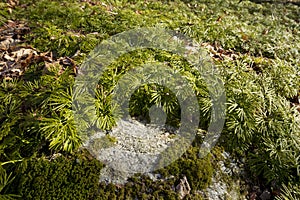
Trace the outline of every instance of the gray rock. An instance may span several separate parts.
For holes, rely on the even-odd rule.
[[[268,190],[264,190],[262,194],[259,196],[261,200],[267,200],[271,199],[271,194]]]
[[[170,128],[153,124],[146,125],[136,120],[119,120],[117,126],[116,125],[109,134],[111,137],[115,138],[117,142],[104,148],[103,145],[94,144],[98,141],[102,141],[101,138],[106,136],[106,132],[99,132],[90,137],[84,144],[84,147],[88,149],[96,158],[107,165],[101,174],[100,180],[108,180],[108,182],[117,183],[125,183],[128,177],[129,177],[136,173],[145,173],[153,171],[158,167],[157,160],[165,158],[161,157],[161,153],[169,147],[173,143],[178,140],[178,137],[170,137],[171,133],[165,131]]]
[[[190,194],[191,189],[186,177],[185,175],[181,180],[180,178],[180,183],[177,185],[175,189],[176,189],[176,191],[179,195],[180,199],[183,199],[186,195]]]
[[[220,168],[216,168],[216,171],[214,176],[213,176],[211,181],[212,181],[210,186],[204,190],[200,191],[196,191],[200,194],[206,199],[209,200],[223,200],[227,199],[238,200],[243,200],[247,197],[240,195],[240,181],[235,179],[230,180],[232,176],[238,177],[241,174],[243,169],[239,168],[240,164],[236,160],[232,159],[231,155],[226,152],[222,153],[224,160],[219,161],[219,164],[218,162]],[[229,162],[228,161],[230,162],[226,165],[225,166],[225,162]],[[229,179],[231,182],[229,185]]]

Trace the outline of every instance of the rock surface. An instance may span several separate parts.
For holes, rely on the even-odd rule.
[[[135,173],[145,173],[150,172],[156,169],[158,159],[164,159],[159,155],[174,142],[179,138],[171,132],[175,130],[165,126],[159,126],[151,124],[147,125],[135,120],[120,120],[115,128],[109,133],[109,137],[115,138],[116,142],[105,147],[100,145],[95,144],[99,138],[107,137],[105,132],[99,132],[91,137],[85,142],[84,146],[99,160],[106,164],[106,168],[102,170],[102,174],[100,180],[113,183],[121,184],[126,182],[127,178],[131,176]]]
[[[154,162],[165,149],[169,147],[171,143],[176,142],[177,139],[176,134],[172,134],[177,131],[169,127],[150,124],[146,125],[136,120],[127,120],[129,121],[120,120],[117,126],[109,133],[109,137],[115,138],[116,142],[106,146],[98,147],[94,144],[96,140],[100,138],[100,141],[107,136],[105,132],[100,132],[89,138],[84,145],[93,155],[106,164],[105,168],[101,170],[101,174],[100,181],[117,184],[125,184],[128,178],[132,176],[136,173],[141,173],[150,177],[154,181],[161,180],[164,178],[159,174],[153,174],[151,173],[156,167]],[[212,200],[221,200],[230,198],[234,200],[239,199],[247,199],[240,194],[240,181],[230,177],[238,177],[243,171],[242,163],[233,159],[228,152],[224,152],[222,155],[224,159],[218,163],[219,167],[216,168],[216,172],[209,187],[202,191],[198,191],[205,199]],[[185,175],[180,181],[180,183],[174,188],[179,195],[181,199],[190,194],[191,188]],[[263,193],[261,198],[268,199],[267,193]]]
[[[223,200],[227,199],[238,200],[246,200],[245,194],[240,194],[241,185],[240,180],[238,177],[240,177],[243,172],[243,164],[238,161],[234,160],[230,155],[229,153],[223,151],[222,155],[224,159],[224,160],[218,162],[219,168],[216,168],[216,171],[214,177],[212,177],[212,182],[210,186],[204,190],[198,192],[208,200]],[[224,163],[226,162],[227,164]]]
[[[180,183],[176,186],[176,190],[179,195],[180,199],[183,199],[186,195],[190,194],[191,189],[187,179],[185,175],[181,180],[180,178]]]

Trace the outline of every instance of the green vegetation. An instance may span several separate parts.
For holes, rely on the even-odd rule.
[[[290,184],[288,186],[284,185],[283,186],[283,192],[282,196],[277,198],[277,199],[282,200],[297,200],[299,196],[300,191],[299,191],[300,189],[298,188],[300,188],[298,184],[294,185]]]
[[[18,176],[16,178],[14,190],[22,196],[22,199],[72,199],[95,199],[99,189],[98,184],[100,171],[103,165],[94,159],[90,160],[88,158],[79,155],[70,157],[60,156],[52,160],[40,159],[30,161],[24,170],[19,172]]]
[[[20,46],[31,46],[39,52],[51,52],[53,61],[63,57],[73,58],[75,65],[80,65],[97,44],[115,34],[138,27],[147,27],[160,26],[183,33],[200,43],[204,43],[219,70],[226,89],[227,102],[226,123],[218,145],[239,159],[244,159],[248,175],[253,182],[260,182],[262,186],[273,192],[278,188],[282,189],[281,196],[274,194],[272,198],[283,199],[300,199],[300,169],[300,115],[299,111],[300,87],[299,65],[300,61],[300,6],[290,3],[276,3],[271,1],[263,3],[214,0],[198,1],[131,1],[127,0],[105,1],[81,1],[77,0],[63,1],[56,0],[52,1],[41,0],[37,1],[21,0],[18,4],[8,3],[0,3],[0,29],[0,43],[9,20],[22,22],[30,27],[30,33],[22,36]],[[182,175],[186,176],[192,188],[192,192],[186,199],[201,199],[197,191],[205,188],[210,184],[216,164],[221,159],[219,146],[204,159],[197,158],[202,140],[197,137],[193,144],[183,156],[170,165],[157,171],[165,178],[175,177],[155,182],[142,175],[133,177],[126,185],[120,186],[97,182],[103,165],[79,149],[83,139],[77,134],[73,117],[72,106],[73,85],[76,72],[73,65],[57,63],[51,64],[45,59],[32,61],[22,75],[16,78],[7,78],[1,74],[0,95],[0,199],[177,199],[178,195],[173,189],[178,183]],[[183,73],[190,80],[199,101],[201,118],[200,128],[206,130],[209,123],[212,103],[206,86],[200,75],[192,71],[190,64],[182,58],[169,52],[149,49],[131,52],[122,56],[110,66],[101,79],[96,94],[96,105],[98,117],[94,126],[109,131],[115,124],[110,105],[112,90],[119,78],[130,69],[151,62],[163,62]],[[148,118],[149,108],[154,104],[161,104],[168,115],[167,123],[178,127],[180,110],[174,94],[162,87],[152,84],[141,86],[134,94],[131,100],[130,111],[133,116]],[[108,147],[116,142],[114,138],[107,136],[98,145]],[[2,55],[9,52],[1,49],[0,54],[3,62]],[[63,154],[55,159],[49,159],[58,153]]]

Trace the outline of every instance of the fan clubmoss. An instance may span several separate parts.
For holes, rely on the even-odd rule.
[[[247,171],[252,177],[257,177],[263,185],[276,195],[277,188],[283,185],[282,199],[299,198],[299,143],[300,139],[299,110],[299,96],[300,84],[299,75],[300,51],[299,6],[291,3],[269,2],[259,4],[251,1],[235,1],[209,0],[201,2],[197,1],[99,1],[51,1],[41,0],[37,1],[22,0],[0,3],[0,43],[9,20],[20,21],[28,25],[31,29],[30,33],[23,36],[21,45],[34,47],[40,52],[51,52],[54,60],[63,56],[72,57],[79,66],[89,52],[103,40],[117,33],[138,27],[158,25],[183,33],[201,43],[205,43],[219,70],[226,89],[227,103],[226,124],[218,144],[237,157],[244,158]],[[0,198],[19,197],[10,194],[22,195],[21,199],[45,198],[88,199],[178,199],[173,187],[178,183],[182,175],[186,176],[192,188],[192,194],[186,199],[201,199],[200,195],[194,192],[209,186],[217,161],[222,159],[214,152],[204,159],[196,158],[202,141],[198,138],[185,154],[169,166],[158,171],[166,178],[175,176],[160,182],[155,182],[144,176],[135,176],[123,187],[98,182],[99,172],[103,166],[78,150],[82,141],[76,132],[72,114],[72,88],[76,74],[72,67],[57,65],[47,68],[48,63],[42,60],[31,64],[19,78],[9,79],[1,76],[0,91],[0,154],[1,170],[0,183],[1,187]],[[167,52],[150,49],[141,51],[135,51],[121,56],[104,75],[99,82],[103,87],[99,89],[97,94],[98,128],[111,129],[116,121],[110,116],[111,109],[108,103],[115,81],[129,69],[151,61],[166,62],[170,67],[179,69],[193,82],[199,102],[202,119],[199,128],[206,129],[210,119],[211,103],[207,89],[199,74],[192,72],[187,62],[178,56]],[[143,85],[134,96],[131,106],[131,115],[148,117],[149,107],[156,102],[150,97],[153,92],[163,98],[166,94],[153,89],[153,85]],[[178,125],[179,108],[169,106],[168,124]],[[62,153],[62,156],[51,161],[47,159],[56,153]],[[1,49],[1,60],[3,55],[10,52]],[[176,98],[171,95],[172,102],[176,102]],[[118,69],[116,75],[113,69]]]

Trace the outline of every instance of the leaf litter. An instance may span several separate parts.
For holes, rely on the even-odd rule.
[[[53,58],[52,52],[40,52],[32,46],[26,44],[25,35],[30,33],[30,29],[25,23],[17,21],[12,21],[10,20],[0,28],[0,79],[6,79],[8,80],[21,77],[28,68],[30,66],[33,64],[44,62],[44,72],[47,72],[49,68],[54,67],[59,67],[59,75],[63,72],[66,67],[71,67],[76,75],[77,71],[77,66],[75,62],[72,58],[67,57]]]

